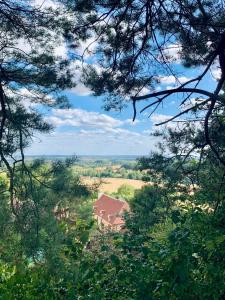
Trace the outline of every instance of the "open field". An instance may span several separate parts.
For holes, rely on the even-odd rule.
[[[81,179],[82,182],[87,185],[99,185],[98,190],[99,192],[112,193],[117,191],[120,186],[124,184],[132,186],[136,189],[138,189],[142,188],[142,186],[146,185],[146,183],[140,180],[127,179],[123,178],[101,178],[101,179],[94,177],[90,177],[82,176]]]

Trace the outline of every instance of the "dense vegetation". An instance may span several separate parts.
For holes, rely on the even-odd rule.
[[[204,168],[196,169],[197,160],[188,160],[184,166],[186,173],[176,171],[179,160],[171,161],[159,154],[154,154],[150,157],[139,159],[139,167],[155,174],[155,185],[147,186],[137,191],[129,201],[133,213],[126,216],[126,231],[122,233],[99,233],[95,228],[90,207],[93,197],[73,174],[70,164],[55,163],[50,166],[37,161],[32,164],[33,173],[40,179],[45,178],[46,187],[39,181],[29,192],[37,207],[26,202],[17,203],[21,208],[23,223],[13,217],[7,205],[9,197],[6,192],[1,204],[1,280],[0,289],[2,299],[183,299],[223,299],[225,288],[224,275],[224,246],[225,242],[224,223],[223,187],[220,179],[212,178],[211,173],[221,171],[221,167],[209,165],[206,159]],[[69,217],[57,218],[56,205],[58,209],[69,208]],[[8,181],[6,176],[2,175],[2,190],[6,188]],[[24,192],[20,185],[21,178],[18,178],[18,192]],[[38,212],[39,218],[31,217]]]
[[[122,178],[133,179],[142,180],[145,176],[144,172],[143,174],[140,170],[137,170],[135,161],[118,161],[114,162],[110,160],[105,160],[89,161],[81,160],[76,163],[73,169],[75,174],[80,175],[93,177],[104,178]]]
[[[136,299],[194,299],[225,300],[225,146],[224,142],[225,40],[225,9],[223,0],[176,0],[172,1],[148,0],[99,1],[95,0],[64,0],[54,1],[55,7],[35,6],[33,1],[1,0],[0,5],[1,33],[0,38],[0,163],[0,299],[6,300],[59,299],[117,299],[121,300]],[[26,162],[23,149],[31,143],[34,134],[51,131],[51,126],[44,121],[42,113],[46,108],[63,107],[69,104],[60,92],[75,85],[72,79],[70,65],[78,56],[74,51],[79,43],[93,37],[98,41],[93,61],[99,61],[98,72],[92,63],[84,68],[83,80],[96,94],[106,96],[105,109],[120,109],[128,103],[127,98],[131,98],[136,119],[137,103],[145,99],[152,99],[143,109],[156,108],[174,94],[184,95],[178,99],[182,109],[170,120],[178,119],[174,126],[159,129],[156,133],[160,141],[157,152],[142,158],[128,172],[129,166],[123,166],[124,176],[145,173],[145,181],[150,180],[155,183],[134,192],[125,186],[118,190],[116,196],[127,196],[132,212],[125,214],[126,228],[123,232],[99,232],[92,216],[92,203],[97,191],[90,190],[80,182],[79,174],[74,172],[74,159],[45,163],[39,160]],[[183,67],[198,67],[201,73],[183,83],[179,83],[179,71],[163,52],[172,44],[179,49],[179,59]],[[155,91],[162,75],[174,76],[177,85],[172,89]],[[209,75],[211,67],[216,65],[221,69],[218,81],[211,85],[200,88],[203,80]],[[54,49],[62,39],[66,41],[69,52],[67,58],[56,55]],[[27,53],[18,46],[21,41],[26,45]],[[27,107],[27,102],[31,105],[39,105],[40,110]],[[150,90],[146,95],[139,95],[143,88]],[[114,173],[109,168],[105,174]]]

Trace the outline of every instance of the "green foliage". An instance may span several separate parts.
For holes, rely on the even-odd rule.
[[[118,189],[117,192],[111,194],[116,198],[121,198],[125,200],[130,201],[134,196],[134,194],[135,190],[133,186],[126,184],[121,185]]]
[[[0,246],[1,250],[0,263],[2,270],[2,278],[0,284],[0,299],[64,299],[65,295],[69,295],[67,299],[73,299],[74,291],[72,288],[76,282],[75,269],[76,269],[85,246],[88,241],[90,232],[93,225],[92,215],[92,211],[88,210],[85,215],[80,214],[79,210],[79,206],[85,206],[88,202],[91,195],[87,188],[80,183],[78,178],[73,176],[71,168],[68,163],[56,162],[52,164],[45,164],[41,161],[33,161],[26,172],[21,165],[16,171],[15,182],[16,198],[13,206],[14,216],[9,205],[9,195],[7,192],[3,193],[0,210],[2,215],[0,236],[1,238]],[[67,208],[68,216],[59,217],[62,210]],[[1,186],[7,185],[7,178],[2,176]],[[71,275],[71,268],[73,271]]]
[[[124,178],[131,179],[142,180],[143,175],[141,171],[136,169],[135,166],[136,166],[135,161],[115,161],[111,160],[97,161],[89,161],[81,160],[77,162],[76,163],[73,169],[75,174],[81,176],[79,175],[101,178]]]

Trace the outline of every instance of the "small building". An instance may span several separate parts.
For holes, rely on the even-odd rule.
[[[125,222],[123,218],[123,215],[125,212],[130,210],[129,205],[126,201],[114,198],[105,194],[100,194],[98,198],[95,202],[93,207],[94,211],[94,215],[97,221],[98,225],[101,230],[108,230],[119,231],[123,229],[124,227]]]

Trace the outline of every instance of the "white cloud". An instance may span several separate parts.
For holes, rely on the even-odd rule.
[[[17,48],[28,54],[29,54],[29,53],[31,50],[31,44],[26,40],[22,38],[19,38],[17,41],[16,45],[14,46]]]
[[[105,133],[110,134],[111,134],[111,138],[112,136],[116,139],[122,139],[127,138],[140,137],[141,135],[140,133],[126,129],[118,128],[105,128]]]
[[[127,125],[135,126],[135,125],[140,123],[141,121],[139,119],[135,119],[133,122],[133,119],[128,119],[124,121],[124,124],[129,124]]]
[[[222,71],[221,73],[221,69],[218,65],[217,67],[213,67],[211,71],[212,76],[215,80],[219,80],[221,77]]]
[[[96,129],[86,130],[82,129],[76,133],[81,136],[95,137],[97,137],[100,135],[104,135],[104,136],[113,140],[122,140],[131,138],[132,139],[134,138],[143,136],[143,134],[133,131],[127,129],[117,128],[105,128],[101,129]]]
[[[177,78],[171,75],[167,76],[159,76],[159,79],[162,85],[163,84],[168,85],[173,84],[175,85],[184,83],[191,79],[192,78],[190,78],[183,76],[177,77]]]
[[[222,74],[220,66],[219,59],[217,58],[213,64],[210,69],[211,75],[213,79],[213,80],[217,81],[221,78],[221,74]]]
[[[181,62],[181,58],[180,53],[182,49],[180,44],[176,44],[176,43],[174,44],[170,44],[166,47],[165,47],[163,51],[162,51],[165,59],[168,63],[169,62],[177,63],[177,64]]]
[[[44,49],[43,47],[39,47],[39,46],[36,41],[33,41],[32,39],[29,41],[23,38],[19,38],[16,42],[14,46],[15,48],[19,49],[27,54],[29,54],[34,48],[39,54],[43,53]],[[55,43],[53,51],[53,54],[57,57],[64,59],[68,58],[67,51],[67,49],[65,41],[62,36],[54,36],[54,32],[50,32],[52,35],[52,40],[55,39]]]
[[[59,57],[63,59],[67,59],[68,58],[67,51],[66,43],[64,41],[60,41],[58,45],[58,46],[55,47],[54,51],[54,55]]]
[[[170,122],[161,125],[155,126],[158,124],[167,121],[173,117],[172,115],[166,115],[154,113],[150,118],[153,124],[152,132],[154,132],[156,130],[163,131],[167,129],[174,129],[174,130],[178,129],[178,130],[180,129],[179,124],[178,122],[175,121],[181,120],[178,118],[173,121],[168,121]]]
[[[70,155],[74,154],[81,155],[147,155],[151,150],[155,149],[155,145],[158,140],[158,138],[124,129],[118,128],[114,128],[111,133],[109,129],[104,129],[86,130],[82,129],[74,132],[56,132],[52,134],[44,135],[37,137],[32,145],[26,152],[27,155],[58,155],[56,154],[65,155]]]
[[[86,130],[82,129],[77,133],[79,136],[90,137],[95,137],[97,135],[106,133],[105,132],[105,131],[101,129],[91,130]]]
[[[82,96],[87,96],[93,94],[93,90],[92,92],[88,87],[83,84],[82,79],[82,75],[86,68],[87,70],[88,66],[90,66],[94,68],[98,74],[102,71],[102,67],[99,64],[95,63],[88,64],[87,62],[79,60],[75,60],[77,61],[73,61],[70,65],[70,71],[73,75],[73,77],[72,79],[75,84],[77,84],[74,88],[70,89],[70,91],[77,95]]]
[[[132,91],[131,95],[134,96],[142,96],[150,93],[150,89],[146,87],[143,87],[139,92],[137,91]],[[130,99],[130,96],[127,98]]]
[[[43,9],[50,8],[56,9],[60,7],[61,6],[63,5],[58,2],[50,0],[33,0],[32,3],[33,6],[39,9]]]
[[[78,49],[77,47],[75,52],[79,55],[82,56],[84,57],[82,58],[87,58],[91,56],[92,56],[94,51],[97,46],[97,42],[96,37],[92,37],[84,41],[80,41]]]
[[[12,97],[17,98],[17,101],[20,101],[20,105],[21,104],[28,110],[30,110],[34,108],[38,108],[41,104],[46,104],[50,105],[54,104],[55,101],[51,96],[42,94],[40,92],[29,90],[25,88],[21,88],[17,90],[7,89],[5,89],[5,92],[8,97]]]
[[[157,113],[153,114],[150,118],[150,119],[153,123],[155,126],[155,124],[163,122],[168,120],[173,117],[170,115],[156,114]]]
[[[170,119],[174,117],[175,116],[169,115],[157,114],[153,114],[150,118],[150,119],[153,123],[153,125],[152,130],[143,132],[146,134],[149,132],[149,134],[155,131],[155,130],[159,130],[161,132],[165,132],[165,130],[170,129],[171,129],[178,132],[183,129],[186,125],[185,123],[186,119],[184,118],[178,117],[175,119],[171,121],[169,121]],[[202,125],[202,123],[200,122],[195,122],[194,125],[196,128],[200,128]],[[199,101],[203,101],[199,99],[198,100],[193,98],[190,102],[193,104]],[[155,125],[166,121],[168,121],[167,123],[160,125],[157,126]]]
[[[166,90],[170,90],[174,88],[173,86],[168,86],[167,85]]]
[[[124,125],[135,125],[141,121],[137,120],[133,123],[131,119],[121,120],[112,117],[105,114],[97,113],[99,112],[88,111],[81,109],[52,109],[52,116],[45,117],[46,121],[47,121],[55,126],[67,126],[87,128],[105,128],[105,130],[123,126]]]
[[[138,119],[134,124],[131,119],[120,120],[99,112],[88,111],[81,109],[52,109],[52,115],[45,118],[46,120],[56,126],[55,132],[48,135],[43,135],[34,141],[33,145],[26,153],[35,155],[42,154],[71,154],[75,153],[80,154],[116,155],[127,154],[147,154],[150,150],[154,148],[154,144],[158,140],[154,137],[150,137],[148,134],[136,131],[134,125],[140,122]]]
[[[87,87],[82,83],[82,73],[84,69],[85,68],[89,65],[88,64],[84,62],[82,64],[82,62],[78,60],[71,63],[70,68],[71,73],[73,74],[73,79],[72,77],[73,82],[77,85],[74,88],[70,89],[70,92],[80,96],[87,96],[92,94],[93,92]],[[97,71],[98,70],[98,66],[94,64],[92,66],[96,67]]]
[[[153,133],[152,129],[146,129],[148,130],[145,130],[144,129],[143,134],[150,135]]]
[[[87,87],[82,83],[80,82],[78,82],[77,86],[76,86],[70,90],[72,92],[77,95],[82,96],[88,96],[92,94],[93,92]]]
[[[182,111],[193,107],[197,105],[195,104],[199,104],[204,101],[206,100],[203,98],[192,98],[188,100],[184,103],[184,104],[180,106],[180,110]]]

